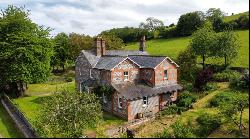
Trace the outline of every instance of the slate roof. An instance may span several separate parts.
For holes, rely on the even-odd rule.
[[[95,51],[93,50],[82,50],[82,52],[85,56],[91,65],[93,68],[97,62],[101,58],[95,55]]]
[[[141,84],[127,83],[125,84],[112,84],[112,85],[117,92],[118,92],[127,99],[130,100],[134,100],[139,99],[144,97],[142,96],[152,96],[160,94],[174,91],[178,90],[182,90],[182,87],[178,84],[172,84],[168,86],[169,85],[160,86],[150,87],[146,85]]]
[[[101,56],[97,63],[94,67],[94,68],[101,69],[110,70],[121,62],[126,59],[126,57],[118,56],[103,56],[102,58]]]
[[[129,56],[130,59],[139,65],[143,68],[154,68],[163,61],[166,57],[162,56],[138,56],[132,55],[134,56]]]
[[[136,50],[107,50],[106,53],[106,55],[111,55],[115,56],[113,55],[121,56],[136,55],[148,55],[148,54],[145,50],[144,52]]]

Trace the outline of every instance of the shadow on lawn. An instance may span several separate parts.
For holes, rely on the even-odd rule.
[[[42,104],[46,101],[50,100],[52,98],[49,96],[44,96],[42,97],[38,97],[32,100],[31,101],[31,102],[39,104]]]

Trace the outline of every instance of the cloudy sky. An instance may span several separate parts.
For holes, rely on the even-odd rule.
[[[51,35],[55,35],[59,32],[64,32],[69,33],[74,32],[82,34],[87,34],[92,36],[100,33],[101,31],[106,30],[113,28],[128,26],[131,27],[138,27],[139,23],[143,21],[148,17],[154,17],[159,19],[163,21],[166,26],[172,23],[176,23],[181,15],[188,12],[197,11],[205,11],[211,8],[219,8],[230,15],[233,13],[237,13],[244,12],[249,10],[249,0],[0,0],[0,8],[2,9],[6,8],[10,4],[18,6],[24,6],[31,11],[30,18],[36,23],[40,25],[53,28]]]

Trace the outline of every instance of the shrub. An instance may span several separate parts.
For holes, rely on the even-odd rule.
[[[230,103],[237,99],[239,98],[237,97],[248,97],[247,94],[245,94],[234,92],[224,92],[219,94],[218,94],[213,97],[210,101],[210,106],[213,107],[217,107],[224,104],[225,103]]]
[[[198,91],[203,91],[202,88],[203,90],[203,85],[204,87],[207,83],[208,82],[212,79],[213,73],[212,69],[210,68],[206,68],[208,69],[201,70],[196,77],[195,81],[194,86],[197,90]]]
[[[195,134],[194,136],[193,131],[191,127],[190,126],[186,126],[181,123],[178,121],[177,122],[171,125],[172,129],[173,129],[173,133],[175,138],[191,138],[195,137]]]
[[[192,103],[193,103],[197,100],[197,96],[193,94],[189,93],[191,92],[185,91],[183,92],[182,92],[178,98],[177,105],[179,107],[190,108],[192,107]]]
[[[218,115],[213,115],[208,113],[204,113],[200,115],[199,116],[196,120],[199,124],[200,125],[197,132],[200,137],[206,137],[219,127],[220,127],[221,123],[221,120]]]
[[[249,71],[247,72],[242,76],[240,77],[235,77],[230,80],[230,87],[232,88],[241,90],[242,89],[249,89]]]
[[[213,91],[219,88],[217,84],[218,83],[210,82],[208,83],[204,86],[203,86],[202,90],[207,91]]]
[[[225,71],[218,73],[214,74],[213,77],[213,78],[215,81],[224,82],[230,81],[230,80],[235,78],[240,77],[240,73],[232,70],[225,70]]]
[[[73,78],[71,77],[67,77],[64,79],[68,82],[72,82],[73,80]]]
[[[169,106],[165,109],[163,111],[162,110],[160,114],[163,116],[166,115],[177,114],[178,111],[178,107],[175,105],[171,105]]]

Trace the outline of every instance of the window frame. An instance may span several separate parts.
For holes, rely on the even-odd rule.
[[[118,97],[118,108],[122,109],[123,108],[123,104],[122,99],[121,97]]]
[[[107,96],[103,93],[102,92],[103,102],[104,103],[106,104],[107,102]]]
[[[164,70],[164,80],[168,80],[168,70]],[[166,75],[166,76],[165,77],[165,75]]]
[[[92,76],[92,69],[90,69],[89,72],[90,78],[94,78]]]
[[[143,102],[143,107],[149,106],[148,105],[148,96],[143,96],[142,100]],[[145,102],[146,102],[146,103],[145,104]]]
[[[129,72],[128,71],[124,71],[123,73],[124,79],[124,81],[129,81]],[[126,72],[127,74],[128,75],[125,74]]]

